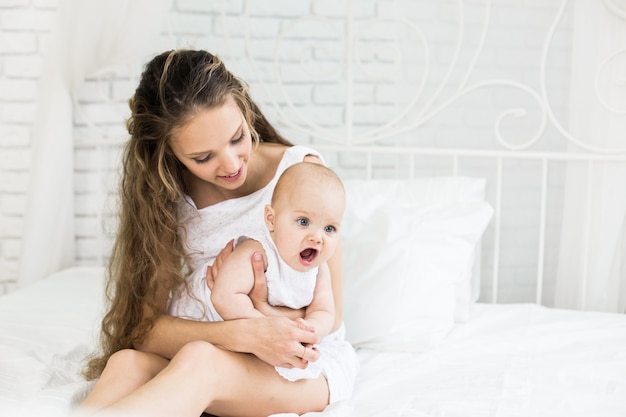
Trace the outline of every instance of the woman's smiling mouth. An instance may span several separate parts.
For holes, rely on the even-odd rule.
[[[238,180],[241,176],[243,171],[243,168],[240,168],[238,171],[231,175],[227,176],[220,176],[219,178],[224,181],[229,182],[234,182]]]

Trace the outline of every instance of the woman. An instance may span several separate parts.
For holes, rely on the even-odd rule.
[[[185,274],[217,255],[214,268],[218,269],[221,261],[231,250],[228,246],[217,256],[224,243],[211,239],[210,231],[217,227],[236,228],[240,216],[250,215],[262,222],[262,210],[277,178],[287,166],[303,160],[320,163],[319,155],[307,148],[292,146],[269,123],[248,95],[246,85],[229,73],[218,58],[204,51],[179,50],[163,53],[148,63],[130,105],[132,114],[128,122],[130,137],[124,154],[120,198],[120,225],[110,264],[107,291],[111,299],[110,308],[102,322],[102,354],[90,361],[86,374],[90,378],[101,377],[80,408],[81,412],[99,411],[109,415],[198,416],[202,411],[219,416],[256,416],[284,412],[302,413],[322,410],[332,399],[334,391],[351,392],[357,365],[353,352],[346,352],[347,369],[342,381],[332,381],[324,376],[290,383],[274,372],[274,366],[302,368],[319,357],[317,351],[303,347],[320,342],[312,331],[299,327],[297,319],[303,312],[284,311],[284,316],[211,323],[186,320],[166,315],[170,294],[185,284]],[[334,331],[342,331],[341,252],[339,247],[329,262],[336,312]],[[258,310],[274,309],[268,305],[261,258],[256,253],[252,261],[255,272],[255,288],[251,295]],[[209,268],[206,275],[211,279],[215,271]]]

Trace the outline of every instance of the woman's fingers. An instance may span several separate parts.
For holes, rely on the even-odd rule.
[[[300,357],[301,361],[301,363],[305,365],[309,362],[314,362],[319,359],[320,354],[318,350],[315,346],[306,344],[307,345],[303,345],[303,351],[299,357]]]
[[[265,265],[263,255],[259,252],[255,252],[252,256],[252,265],[254,276],[254,284],[249,296],[255,306],[267,302],[268,296],[267,284],[265,274]]]
[[[215,259],[213,265],[207,266],[206,277],[206,281],[207,285],[211,290],[213,287],[213,285],[221,267],[225,259],[233,252],[234,246],[234,240],[230,240],[218,254]]]
[[[218,254],[214,262],[213,267],[215,269],[217,269],[217,273],[221,267],[225,259],[233,252],[234,246],[234,240],[230,240]]]
[[[243,350],[253,353],[262,360],[273,366],[284,366],[288,363],[291,367],[306,368],[306,361],[314,361],[319,358],[319,352],[311,347],[307,347],[306,359],[304,363],[301,358],[305,346],[311,346],[319,342],[318,338],[315,333],[301,329],[295,321],[282,317],[267,317],[258,319],[248,320],[240,323],[249,325],[245,332],[248,349]]]

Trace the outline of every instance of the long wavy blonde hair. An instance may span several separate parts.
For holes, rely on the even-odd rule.
[[[119,189],[119,225],[108,269],[106,291],[108,310],[102,321],[99,350],[90,359],[84,373],[86,378],[93,379],[100,376],[110,356],[121,349],[132,348],[142,343],[158,316],[165,313],[166,298],[172,289],[184,284],[186,257],[183,249],[184,229],[178,220],[177,207],[186,192],[183,177],[184,167],[176,158],[170,148],[172,133],[201,111],[223,105],[228,97],[232,97],[240,108],[249,126],[254,142],[270,142],[291,145],[272,126],[249,96],[247,84],[233,76],[218,57],[202,50],[172,50],[160,54],[147,63],[136,91],[129,101],[131,116],[126,123],[130,137],[125,147],[122,162],[123,169]]]

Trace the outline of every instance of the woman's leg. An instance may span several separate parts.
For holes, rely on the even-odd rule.
[[[329,394],[326,381],[322,376],[315,380],[305,380],[290,382],[278,375],[274,368],[252,355],[230,352],[204,342],[192,342],[182,348],[163,371],[148,382],[105,410],[107,415],[116,416],[181,416],[197,417],[204,410],[212,414],[223,416],[266,416],[270,414],[282,412],[294,412],[300,414],[310,411],[321,411],[328,403]]]
[[[169,361],[157,355],[130,349],[126,349],[117,352],[110,357],[102,374],[92,390],[77,411],[79,415],[85,412],[94,412],[110,405],[125,397],[150,380],[166,367]]]
[[[301,414],[312,411],[321,411],[328,405],[329,399],[328,383],[323,375],[314,380],[309,379],[292,382],[288,381],[278,374],[275,368],[260,360],[255,355],[235,353],[214,347],[216,351],[218,374],[217,383],[219,387],[211,403],[207,407],[206,411],[223,417],[234,416],[244,417],[249,416],[266,416],[272,414],[287,412]]]

